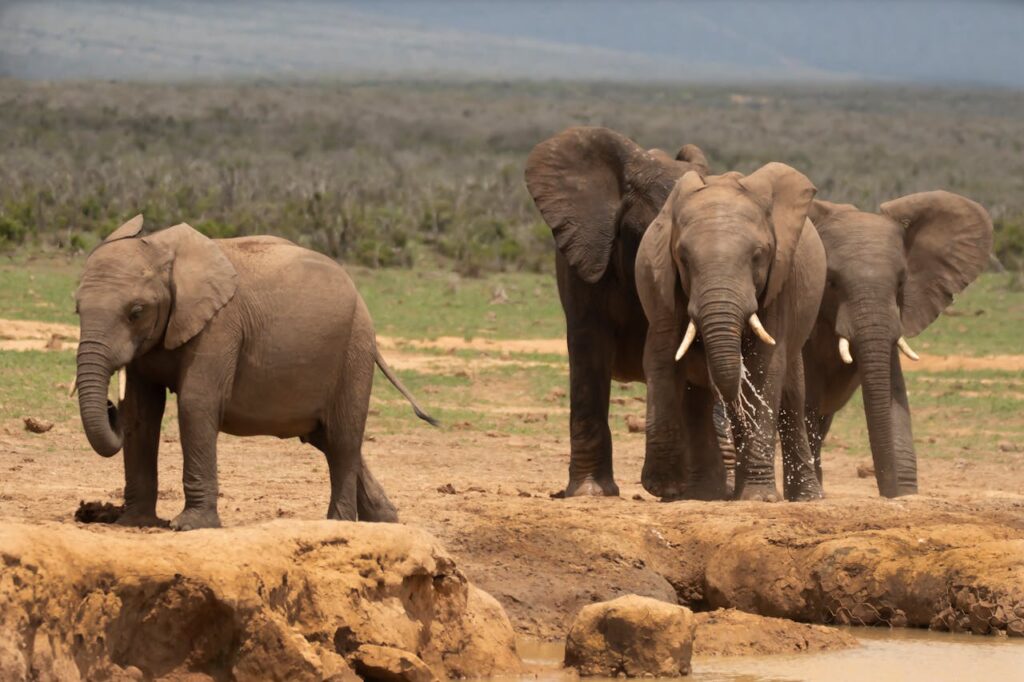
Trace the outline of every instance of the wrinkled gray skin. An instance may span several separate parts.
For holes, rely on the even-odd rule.
[[[81,417],[90,445],[106,458],[124,448],[125,510],[118,523],[137,526],[162,524],[156,515],[159,434],[167,390],[177,393],[186,508],[169,524],[178,530],[219,526],[216,445],[218,433],[298,437],[325,452],[332,485],[328,519],[395,521],[397,512],[362,460],[361,449],[375,362],[413,405],[418,415],[429,421],[378,354],[371,317],[347,273],[328,258],[272,236],[211,241],[185,223],[141,237],[142,216],[137,216],[115,232],[88,257],[76,296],[80,325],[77,379]],[[110,377],[126,366],[127,382],[125,398],[117,408],[107,401]]]
[[[968,199],[942,190],[909,195],[883,204],[879,213],[862,212],[852,205],[815,201],[810,213],[827,253],[827,284],[816,324],[803,352],[806,381],[806,415],[817,474],[820,481],[820,450],[835,413],[845,405],[858,386],[862,387],[865,413],[879,494],[889,498],[918,492],[917,470],[908,398],[896,342],[900,336],[912,337],[922,332],[985,267],[992,246],[992,222],[983,207]],[[853,364],[844,363],[838,350],[840,336],[848,340]]]
[[[637,290],[649,323],[644,353],[644,369],[648,383],[646,457],[642,477],[644,488],[661,497],[693,497],[693,490],[716,490],[725,495],[725,478],[711,413],[718,394],[729,407],[738,448],[735,496],[742,500],[778,500],[773,464],[776,432],[796,447],[790,448],[784,495],[793,501],[821,498],[821,489],[814,471],[803,418],[804,385],[801,349],[813,326],[825,281],[825,257],[821,242],[807,216],[815,189],[806,177],[784,164],[772,163],[745,177],[737,173],[701,178],[696,172],[684,174],[643,237],[636,260]],[[691,319],[699,335],[680,362],[674,357]],[[748,321],[754,312],[777,344],[770,345],[753,334]],[[762,405],[742,383],[741,364],[747,368],[750,383],[765,400]],[[800,418],[782,424],[777,418],[783,406]],[[739,418],[740,400],[750,406],[746,418]]]
[[[644,381],[642,361],[647,322],[637,296],[634,269],[637,250],[645,230],[657,214],[678,178],[688,171],[707,172],[707,162],[699,147],[684,144],[674,158],[659,149],[646,150],[619,133],[602,127],[571,127],[540,143],[530,152],[524,178],[538,209],[551,228],[556,248],[556,276],[560,300],[565,314],[570,378],[570,464],[565,496],[614,496],[620,494],[613,472],[613,447],[608,421],[611,379],[625,382]],[[721,497],[717,490],[710,490],[708,497]]]

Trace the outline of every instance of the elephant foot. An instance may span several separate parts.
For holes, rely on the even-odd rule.
[[[184,511],[172,520],[169,525],[172,530],[181,531],[185,531],[206,528],[221,528],[221,523],[216,509],[188,508],[187,506]]]
[[[781,498],[773,481],[766,483],[745,483],[739,487],[736,499],[746,501],[778,502]]]
[[[817,478],[812,476],[805,479],[799,483],[795,483],[785,486],[785,497],[787,501],[798,502],[819,500],[824,498],[823,488]]]
[[[879,493],[881,497],[892,498],[918,494],[918,488],[916,484],[911,485],[902,485],[887,489],[879,488]]]
[[[156,516],[157,515],[141,512],[135,512],[127,509],[115,522],[116,525],[127,527],[160,527],[165,528],[169,526],[169,522]]]
[[[611,477],[602,477],[586,476],[577,480],[571,480],[565,490],[563,497],[574,497],[593,496],[597,497],[606,496],[619,496],[620,492],[618,486]]]

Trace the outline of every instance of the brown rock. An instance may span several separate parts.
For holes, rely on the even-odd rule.
[[[6,565],[0,576],[0,679],[23,679],[22,671],[36,671],[41,679],[135,679],[142,670],[146,677],[208,676],[244,680],[356,680],[346,660],[403,674],[402,680],[489,676],[520,671],[512,628],[498,602],[469,583],[448,554],[427,533],[395,524],[370,524],[323,521],[276,521],[256,526],[185,533],[138,533],[93,526],[0,524],[0,549]]]
[[[645,418],[632,415],[626,415],[625,420],[627,428],[630,433],[637,433],[645,431],[646,422]]]
[[[805,624],[785,619],[759,616],[732,609],[721,609],[713,611],[695,614],[696,630],[693,651],[695,656],[772,655],[835,650],[859,646],[858,640],[848,632],[827,626]]]
[[[856,471],[858,478],[867,478],[874,477],[875,473],[873,463],[863,463],[858,465]]]
[[[405,651],[396,648],[363,644],[350,657],[351,664],[357,674],[364,679],[380,682],[437,682],[438,678],[421,659]]]
[[[695,622],[693,615],[688,608],[646,597],[628,595],[611,601],[588,605],[581,610],[572,625],[566,642],[565,665],[576,669],[581,676],[595,676],[612,677],[622,674],[628,677],[652,676],[661,677],[674,677],[689,674]]]
[[[33,433],[41,434],[47,432],[53,428],[54,424],[53,422],[32,417],[24,418],[25,429]]]

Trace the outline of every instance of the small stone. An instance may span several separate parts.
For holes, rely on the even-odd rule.
[[[1006,627],[1006,634],[1010,637],[1024,637],[1024,619],[1016,619],[1009,622]]]
[[[1003,452],[1017,452],[1021,449],[1019,446],[1011,442],[1007,441],[1003,441],[998,444],[998,448]]]
[[[872,463],[862,463],[857,466],[856,471],[858,478],[867,478],[875,476],[875,471]]]
[[[437,492],[444,494],[451,495],[457,494],[457,491],[451,483],[447,483],[436,488]]]
[[[630,433],[645,432],[646,422],[645,418],[632,415],[626,415],[625,420],[627,428]]]
[[[40,434],[47,432],[53,428],[54,424],[53,422],[32,417],[24,418],[25,429],[33,433]]]

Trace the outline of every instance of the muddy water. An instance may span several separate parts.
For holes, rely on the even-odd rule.
[[[931,682],[959,682],[963,680],[1024,680],[1024,640],[952,634],[910,629],[855,628],[850,630],[862,642],[860,647],[842,651],[774,656],[694,658],[691,679],[699,681],[757,682],[824,681],[830,682],[927,680]],[[578,678],[561,668],[563,645],[559,643],[541,643],[521,640],[518,644],[520,655],[542,682],[567,682]]]

